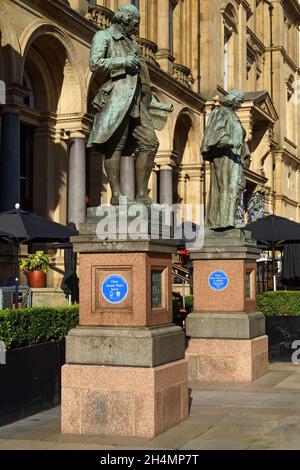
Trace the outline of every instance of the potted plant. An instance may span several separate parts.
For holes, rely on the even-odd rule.
[[[50,256],[43,251],[37,251],[36,253],[28,255],[28,257],[22,260],[20,264],[20,268],[21,268],[23,272],[27,274],[29,286],[33,288],[40,288],[45,287],[46,283],[46,275],[50,267]]]

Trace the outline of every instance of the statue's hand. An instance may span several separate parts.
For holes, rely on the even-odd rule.
[[[131,54],[126,57],[125,64],[126,68],[131,69],[135,69],[133,68],[139,69],[140,67],[140,62],[138,57],[134,55]]]
[[[224,140],[220,140],[219,144],[218,142],[218,147],[224,149],[231,149],[235,146],[234,145],[232,141]]]

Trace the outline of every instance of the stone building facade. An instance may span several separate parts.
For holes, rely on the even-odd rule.
[[[299,38],[300,6],[297,0],[140,0],[131,2],[139,7],[142,16],[138,41],[144,58],[148,61],[154,94],[158,100],[174,104],[174,110],[165,129],[157,133],[160,145],[151,180],[151,192],[153,199],[163,203],[178,203],[205,204],[209,182],[209,166],[204,164],[200,152],[203,130],[211,111],[225,92],[238,87],[246,92],[246,100],[239,113],[246,130],[252,157],[251,167],[247,172],[247,191],[245,195],[251,220],[258,212],[275,213],[300,222],[300,131],[297,125],[299,112]],[[110,194],[103,168],[103,157],[87,150],[85,146],[92,122],[91,103],[102,78],[92,75],[87,65],[92,37],[98,29],[110,26],[114,9],[125,0],[0,0],[0,79],[6,84],[6,103],[0,104],[1,128],[0,191],[1,210],[11,209],[18,200],[23,207],[62,223],[72,220],[78,223],[85,219],[86,207],[98,205],[109,200]]]

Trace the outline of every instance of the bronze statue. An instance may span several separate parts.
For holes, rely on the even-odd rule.
[[[121,155],[130,155],[138,151],[136,162],[136,183],[137,191],[136,200],[145,203],[152,202],[148,194],[148,183],[153,167],[154,159],[160,144],[155,133],[155,119],[152,119],[151,110],[154,109],[164,121],[171,107],[152,99],[151,92],[149,71],[146,63],[140,55],[138,45],[132,36],[137,34],[140,20],[140,14],[137,8],[131,5],[121,5],[114,15],[112,26],[106,30],[97,32],[93,39],[90,57],[90,68],[92,72],[101,72],[105,78],[105,82],[98,92],[93,102],[96,113],[92,130],[87,147],[96,147],[101,153],[105,154],[105,169],[112,191],[111,205],[119,205],[121,196],[120,177]]]
[[[246,186],[246,182],[244,172],[244,168],[249,168],[251,156],[247,143],[245,142],[246,132],[240,120],[235,112],[241,105],[244,102],[245,96],[240,90],[234,90],[226,96],[220,106],[215,107],[210,117],[203,139],[201,150],[204,159],[211,163],[211,174],[210,193],[206,221],[207,227],[214,230],[222,229],[237,228],[241,227],[238,217],[238,211],[240,202]]]

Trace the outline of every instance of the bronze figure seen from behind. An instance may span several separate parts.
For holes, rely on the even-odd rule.
[[[236,112],[245,100],[245,95],[239,90],[234,90],[224,97],[221,106],[216,106],[211,115],[206,128],[201,148],[203,158],[211,163],[210,193],[209,197],[206,221],[207,227],[213,230],[236,228],[242,227],[238,214],[239,209],[246,185],[244,170],[250,166],[251,155],[247,143],[245,142],[246,132]]]

